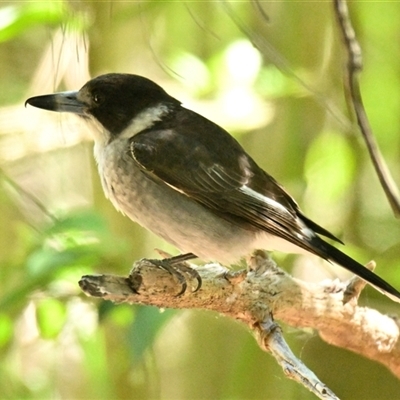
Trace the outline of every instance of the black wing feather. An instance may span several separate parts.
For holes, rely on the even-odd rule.
[[[323,228],[303,217],[295,201],[273,178],[265,173],[243,150],[236,140],[220,127],[197,114],[183,108],[170,120],[170,125],[164,121],[159,127],[155,126],[136,135],[130,141],[130,150],[133,158],[148,172],[200,203],[208,207],[220,216],[233,222],[244,224],[250,229],[258,228],[289,241],[307,250],[315,253],[313,248],[302,237],[307,226],[319,233],[335,240],[339,240]],[[260,195],[252,196],[245,186]],[[206,129],[208,134],[202,134]]]

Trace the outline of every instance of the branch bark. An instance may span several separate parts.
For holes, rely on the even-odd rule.
[[[346,284],[336,281],[330,281],[319,284],[309,283],[293,278],[282,270],[261,251],[256,251],[250,260],[248,270],[233,272],[218,264],[210,264],[196,268],[203,281],[202,287],[197,293],[189,292],[197,287],[197,282],[190,273],[185,275],[190,287],[182,296],[176,296],[180,289],[180,285],[175,278],[165,271],[157,268],[146,260],[142,260],[135,263],[129,277],[106,275],[83,276],[80,282],[81,289],[88,295],[119,303],[143,304],[166,308],[196,308],[213,310],[247,324],[255,334],[261,347],[272,354],[282,367],[287,376],[301,383],[320,398],[327,399],[337,398],[327,387],[292,354],[273,319],[277,319],[295,327],[313,327],[325,341],[336,346],[348,349],[383,364],[400,378],[400,329],[396,320],[375,310],[357,305],[357,293],[349,297]]]

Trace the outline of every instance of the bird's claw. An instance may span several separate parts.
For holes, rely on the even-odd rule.
[[[180,296],[186,292],[187,286],[187,281],[184,274],[189,274],[192,278],[197,280],[198,284],[196,288],[193,293],[197,292],[202,286],[202,279],[198,272],[187,264],[185,261],[195,258],[196,256],[190,253],[184,254],[173,257],[162,259],[163,260],[152,259],[146,260],[155,266],[169,272],[172,276],[176,277],[181,285],[181,290],[176,296]]]

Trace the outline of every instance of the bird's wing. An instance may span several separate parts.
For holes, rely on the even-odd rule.
[[[145,130],[130,139],[130,153],[133,158],[148,173],[161,180],[173,188],[205,206],[225,219],[244,225],[251,229],[255,227],[287,240],[314,253],[313,247],[308,244],[307,237],[315,231],[331,238],[336,239],[332,234],[302,216],[296,203],[276,181],[261,169],[255,163],[229,134],[217,126],[210,123],[209,129],[213,129],[219,140],[210,139],[216,136],[207,134],[207,141],[183,124],[179,125],[179,129]]]

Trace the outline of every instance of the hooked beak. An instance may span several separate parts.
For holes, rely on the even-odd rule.
[[[62,112],[68,112],[80,115],[85,115],[85,104],[80,101],[77,97],[79,91],[68,91],[48,95],[44,95],[28,98],[25,103],[25,107],[28,104],[35,107],[51,111]]]

